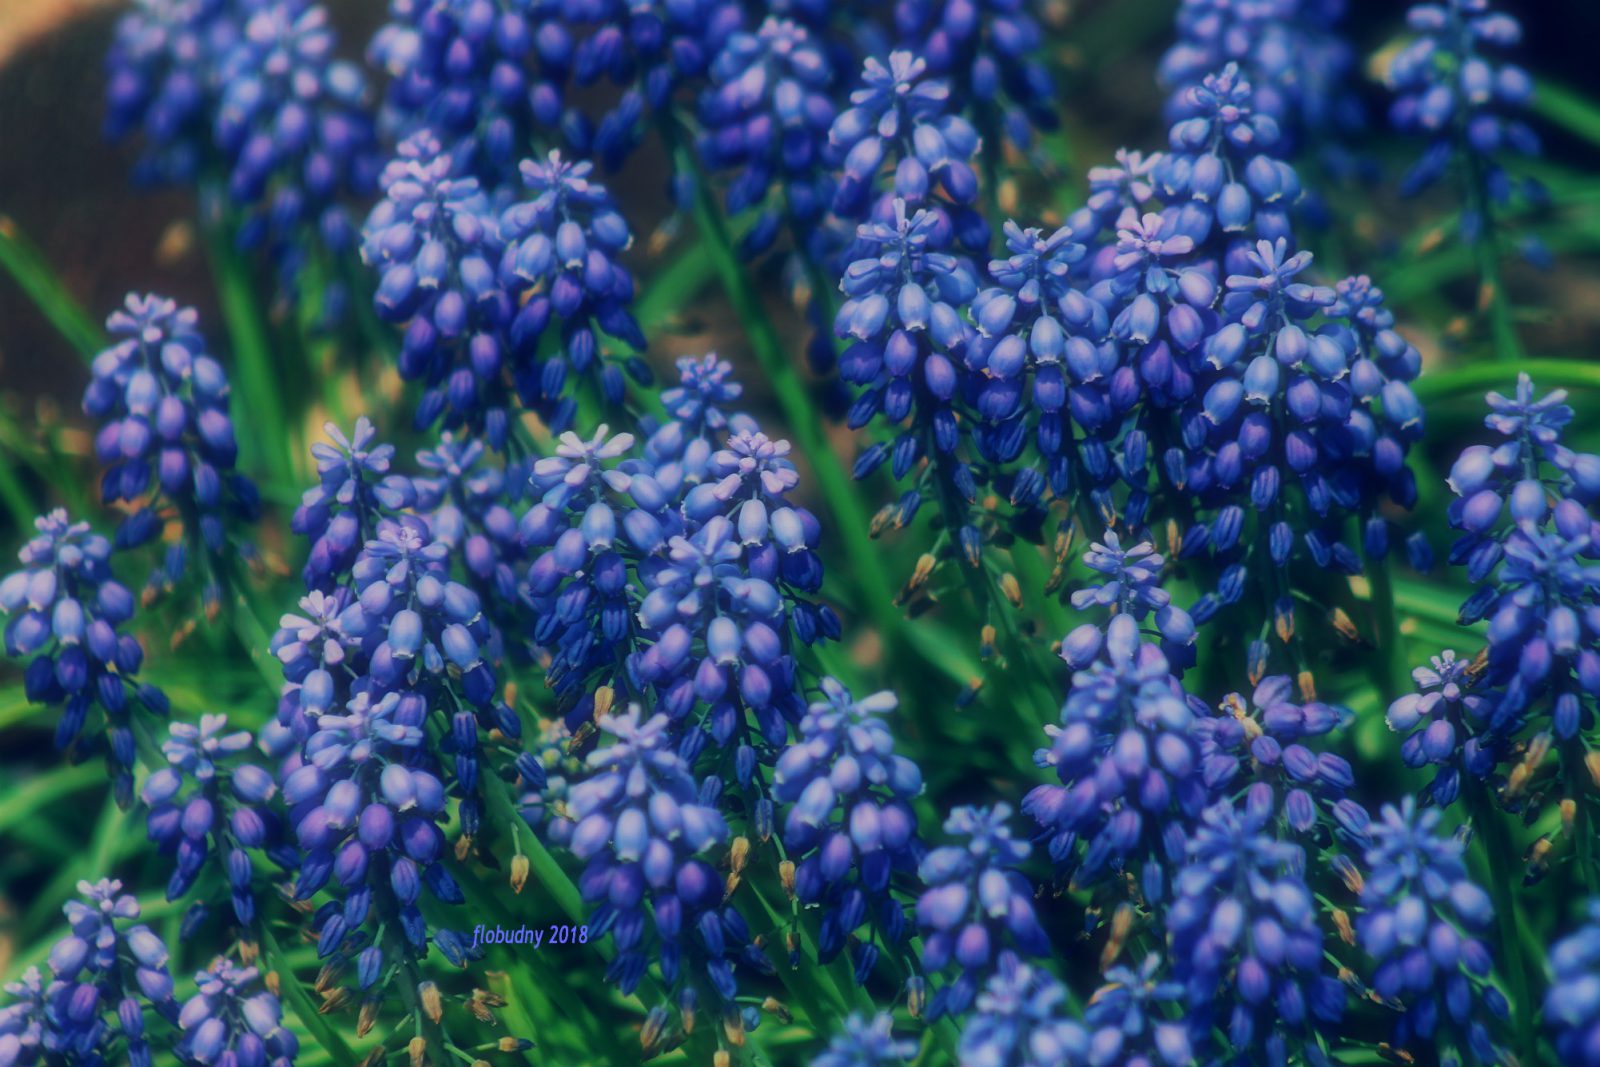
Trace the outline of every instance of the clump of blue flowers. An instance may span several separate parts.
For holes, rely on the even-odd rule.
[[[120,549],[135,548],[161,536],[165,525],[175,520],[181,530],[147,580],[147,596],[182,582],[193,558],[201,573],[202,599],[208,616],[215,617],[223,589],[242,580],[231,554],[254,552],[239,540],[242,525],[256,520],[261,505],[255,484],[236,468],[238,448],[230,412],[231,386],[222,365],[208,353],[195,310],[161,296],[131,294],[106,323],[115,343],[96,356],[83,401],[84,411],[101,424],[94,448],[104,467],[101,483],[103,502],[128,508],[115,538]]]
[[[22,678],[29,701],[62,708],[55,732],[55,747],[85,756],[89,747],[103,748],[117,801],[124,809],[132,803],[137,746],[137,716],[165,717],[170,707],[166,695],[153,685],[136,681],[145,654],[136,637],[118,630],[134,616],[134,595],[111,574],[112,542],[58,509],[35,520],[36,535],[18,553],[22,567],[0,580],[0,608],[10,617],[4,633],[7,655],[28,660]],[[89,718],[98,709],[98,722]]]

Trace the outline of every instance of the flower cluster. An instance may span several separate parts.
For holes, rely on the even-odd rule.
[[[737,910],[723,903],[723,880],[699,854],[729,841],[728,825],[713,805],[716,789],[696,788],[687,761],[673,749],[669,718],[659,713],[643,721],[638,707],[600,719],[600,729],[615,739],[589,756],[591,776],[571,788],[572,852],[587,864],[579,881],[585,899],[597,905],[588,925],[594,935],[612,934],[617,953],[606,975],[626,993],[633,993],[650,962],[658,963],[666,985],[677,993],[677,1008],[691,1019],[702,997],[717,1008],[725,1026],[737,1031],[744,1026],[735,1004],[738,970],[770,973],[773,965],[752,942],[750,930]],[[647,920],[652,924],[654,937],[647,938]]]
[[[1346,995],[1340,980],[1324,971],[1324,938],[1317,921],[1317,905],[1307,884],[1303,848],[1280,839],[1274,828],[1276,803],[1270,786],[1258,783],[1238,801],[1223,800],[1207,809],[1190,837],[1189,861],[1175,880],[1175,898],[1166,915],[1175,979],[1183,984],[1193,1034],[1208,1034],[1214,1025],[1224,1034],[1235,1056],[1264,1055],[1267,1062],[1287,1062],[1291,1052],[1305,1056],[1308,1063],[1329,1063],[1315,1035],[1341,1021]]]
[[[648,366],[637,355],[622,362],[601,361],[601,333],[639,353],[647,343],[629,308],[634,292],[633,277],[618,259],[633,237],[606,187],[592,180],[593,165],[586,161],[571,162],[553,150],[545,160],[524,160],[519,167],[528,197],[507,207],[499,222],[504,251],[499,268],[499,282],[513,293],[518,312],[509,327],[510,343],[518,349],[536,348],[548,326],[559,323],[560,356],[546,359],[539,366],[539,394],[544,397],[550,423],[559,429],[570,424],[576,401],[562,395],[569,374],[596,377],[604,401],[613,407],[620,406],[625,386],[623,368],[642,384],[650,381]]]
[[[74,523],[59,508],[35,520],[36,535],[18,552],[22,568],[0,579],[0,610],[11,617],[5,628],[5,651],[11,657],[30,657],[22,676],[29,701],[63,707],[55,735],[56,748],[82,752],[77,743],[100,744],[101,732],[89,723],[90,712],[98,706],[103,716],[105,752],[117,802],[125,808],[131,804],[136,756],[135,713],[164,717],[170,708],[165,694],[152,685],[135,680],[145,654],[136,638],[117,630],[134,615],[134,596],[111,573],[112,542],[92,532],[88,523]]]
[[[180,1019],[173,981],[167,969],[168,951],[162,940],[141,921],[139,903],[115,879],[92,883],[81,881],[76,886],[84,901],[70,900],[63,908],[71,932],[52,947],[47,963],[53,978],[47,984],[37,968],[30,968],[19,981],[6,987],[16,1002],[0,1012],[0,1061],[9,1063],[56,1062],[96,1065],[118,1062],[147,1067],[153,1062],[151,1045],[145,1029],[148,1008],[173,1025]]]
[[[1170,92],[1169,117],[1178,117],[1184,106],[1185,90],[1230,62],[1235,62],[1257,87],[1255,107],[1273,116],[1292,138],[1325,138],[1332,132],[1356,128],[1362,120],[1359,102],[1348,83],[1356,62],[1350,44],[1338,31],[1347,4],[1342,0],[1182,0],[1176,19],[1177,39],[1163,56],[1158,74]]]
[[[1389,113],[1396,128],[1427,140],[1427,149],[1403,179],[1402,191],[1415,194],[1445,177],[1453,167],[1459,167],[1472,197],[1462,210],[1461,234],[1470,244],[1492,235],[1495,212],[1518,198],[1537,203],[1544,199],[1543,187],[1534,179],[1513,177],[1500,161],[1507,152],[1531,157],[1540,153],[1539,138],[1521,117],[1533,95],[1533,78],[1519,66],[1497,60],[1495,53],[1519,42],[1523,28],[1514,16],[1496,9],[1492,0],[1444,0],[1413,4],[1406,19],[1416,37],[1390,61],[1385,78],[1395,97]]]
[[[795,892],[802,904],[823,909],[817,950],[821,963],[832,961],[858,927],[869,922],[887,946],[899,945],[908,929],[902,905],[890,895],[891,878],[914,874],[922,849],[910,803],[922,790],[921,771],[913,761],[894,753],[894,742],[884,718],[899,705],[893,693],[881,692],[857,701],[836,679],[824,678],[821,685],[823,699],[811,704],[798,726],[798,739],[779,756],[773,770],[773,799],[787,807],[781,834],[789,857],[795,861]],[[859,947],[855,961],[858,981],[871,971],[879,950],[875,942]]]
[[[1034,909],[1032,885],[1016,868],[1030,853],[1031,845],[1013,838],[1008,825],[1012,809],[1002,803],[991,808],[957,807],[945,821],[944,832],[956,842],[931,849],[920,863],[919,874],[926,887],[916,904],[916,920],[924,936],[922,964],[933,975],[955,965],[956,977],[935,992],[927,1007],[927,1018],[965,1014],[989,977],[1013,955],[1038,956],[1048,953],[1048,941]]]
[[[477,834],[484,805],[483,739],[516,741],[521,721],[500,698],[494,663],[500,658],[500,637],[483,613],[479,594],[455,577],[461,541],[439,540],[417,502],[438,496],[435,485],[423,494],[408,477],[390,471],[393,447],[375,445],[372,424],[362,418],[350,438],[328,426],[333,443],[314,445],[320,483],[306,494],[292,525],[313,542],[299,614],[285,614],[270,647],[284,667],[285,683],[278,710],[292,749],[281,770],[280,787],[298,850],[296,899],[309,900],[328,887],[335,892],[313,917],[321,955],[351,962],[360,990],[374,998],[397,972],[384,963],[426,955],[431,931],[417,902],[423,890],[446,904],[462,904],[463,892],[445,866],[443,823],[454,813],[467,840]],[[433,929],[431,942],[458,965],[466,958],[467,947],[453,929]]]
[[[1450,806],[1460,794],[1463,783],[1487,779],[1505,755],[1505,736],[1490,729],[1496,697],[1479,686],[1475,664],[1447,650],[1411,672],[1418,691],[1398,698],[1388,708],[1386,720],[1391,729],[1404,734],[1399,753],[1407,767],[1438,767],[1426,796],[1439,807]]]
[[[176,1051],[189,1062],[259,1064],[265,1067],[292,1067],[299,1050],[298,1038],[282,1024],[282,1007],[276,995],[264,989],[252,992],[262,980],[257,967],[239,965],[221,956],[206,969],[195,974],[196,993],[184,1003],[178,1015],[178,1025],[185,1033]]]
[[[910,1062],[917,1053],[918,1047],[915,1041],[896,1037],[893,1032],[893,1016],[881,1012],[869,1018],[855,1012],[848,1016],[825,1050],[811,1061],[811,1067],[891,1067]]]
[[[832,202],[831,180],[823,163],[836,110],[829,93],[832,70],[826,53],[801,24],[769,15],[757,32],[732,33],[710,67],[710,85],[699,95],[700,134],[698,147],[701,158],[712,171],[737,170],[725,197],[729,213],[759,207],[760,216],[740,245],[747,258],[765,251],[785,224],[802,240],[820,238],[819,226]]]
[[[244,547],[229,541],[240,523],[257,519],[260,498],[252,480],[235,470],[238,449],[229,413],[230,384],[221,364],[207,352],[195,310],[160,296],[131,294],[106,323],[115,342],[96,356],[83,401],[84,412],[102,425],[95,439],[95,452],[104,466],[101,497],[106,505],[125,504],[130,510],[117,531],[117,548],[135,548],[161,535],[164,523],[176,518],[183,536],[169,546],[162,564],[153,569],[146,586],[150,594],[182,581],[191,551],[200,553],[204,577],[203,599],[208,614],[215,615],[224,584],[241,576],[228,574],[230,548]]]
[[[1022,810],[1035,820],[1057,870],[1085,887],[1117,871],[1137,878],[1144,898],[1153,903],[1167,899],[1169,878],[1184,859],[1184,825],[1196,818],[1209,799],[1200,773],[1200,752],[1194,737],[1202,712],[1182,689],[1159,646],[1142,640],[1132,615],[1116,614],[1104,634],[1087,623],[1063,642],[1063,654],[1075,668],[1069,693],[1061,708],[1061,725],[1046,728],[1051,744],[1034,755],[1039,766],[1053,769],[1061,784],[1038,785],[1023,799]]]
[[[173,723],[162,749],[169,765],[149,775],[139,795],[148,808],[147,831],[162,853],[170,855],[175,868],[167,886],[167,900],[178,900],[194,886],[210,857],[216,859],[227,885],[235,918],[246,929],[253,924],[256,912],[253,884],[254,867],[249,850],[265,850],[283,867],[294,868],[294,851],[283,842],[278,814],[267,806],[278,790],[272,772],[240,758],[253,744],[249,731],[228,731],[226,715],[204,714],[199,724]],[[205,916],[204,902],[195,905],[185,923],[191,925]]]
[[[1493,960],[1481,936],[1491,923],[1492,913],[1488,894],[1468,877],[1463,860],[1464,844],[1460,836],[1445,836],[1440,829],[1442,813],[1438,808],[1419,809],[1408,796],[1399,808],[1387,804],[1369,829],[1371,844],[1364,855],[1367,867],[1361,893],[1362,913],[1356,921],[1356,940],[1377,965],[1371,980],[1374,993],[1402,1013],[1396,1024],[1395,1046],[1402,1049],[1414,1043],[1434,1049],[1454,1047],[1485,1064],[1504,1062],[1491,1037],[1490,1026],[1509,1012],[1504,996],[1489,981]]]
[[[108,131],[115,137],[142,130],[148,145],[144,173],[165,180],[193,180],[210,164],[225,172],[227,197],[240,214],[235,238],[241,247],[264,249],[278,266],[282,284],[289,289],[315,251],[338,256],[354,248],[354,233],[344,201],[370,194],[379,168],[364,76],[359,66],[335,57],[336,40],[326,7],[308,0],[145,0],[122,18],[109,58]],[[330,315],[338,313],[341,297],[337,288],[324,296]]]
[[[1488,620],[1488,647],[1480,697],[1472,708],[1483,721],[1473,728],[1483,737],[1470,756],[1480,777],[1503,755],[1501,744],[1527,727],[1540,736],[1554,739],[1568,772],[1581,773],[1586,751],[1579,737],[1593,720],[1595,697],[1600,694],[1600,644],[1593,607],[1600,602],[1600,532],[1589,510],[1600,491],[1600,456],[1572,451],[1561,440],[1574,415],[1563,389],[1538,397],[1531,378],[1521,373],[1513,396],[1489,393],[1486,426],[1502,439],[1497,445],[1473,445],[1464,450],[1451,469],[1448,484],[1456,496],[1447,511],[1451,525],[1462,532],[1449,554],[1478,588],[1461,607],[1462,623]]]
[[[900,47],[926,60],[931,74],[950,80],[987,142],[1005,140],[1023,151],[1032,148],[1035,130],[1054,130],[1058,124],[1057,89],[1042,58],[1043,35],[1031,0],[899,0],[894,6],[894,28]]]
[[[1546,1024],[1551,1030],[1557,1053],[1563,1061],[1590,1067],[1596,1062],[1596,1049],[1600,1047],[1600,982],[1596,979],[1600,964],[1600,904],[1592,900],[1587,903],[1587,915],[1583,925],[1551,946],[1549,956],[1553,977],[1543,1007]]]

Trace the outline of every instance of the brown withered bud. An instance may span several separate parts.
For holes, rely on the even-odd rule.
[[[994,655],[997,638],[997,630],[993,624],[984,624],[980,630],[980,647],[979,652],[981,658],[987,658]]]
[[[428,1019],[436,1024],[442,1019],[443,1011],[441,995],[435,983],[426,980],[418,984],[417,990],[422,1010]]]
[[[776,1018],[782,1023],[786,1025],[793,1021],[793,1016],[786,1006],[773,997],[769,996],[762,1002],[762,1009]]]
[[[529,877],[530,869],[530,864],[526,855],[519,853],[514,856],[510,866],[509,882],[514,892],[520,894],[525,886]]]
[[[869,524],[869,536],[875,538],[879,537],[888,529],[895,525],[899,510],[897,502],[892,502],[880,508],[873,516]]]
[[[1113,914],[1111,928],[1100,958],[1100,966],[1102,971],[1111,967],[1122,952],[1128,936],[1132,929],[1134,915],[1132,906],[1124,902],[1118,905]]]
[[[357,1037],[364,1037],[372,1030],[376,1023],[379,1015],[380,1003],[374,999],[368,999],[363,1001],[358,1011]]]
[[[728,1042],[735,1047],[743,1047],[745,1040],[745,1030],[742,1018],[738,1011],[728,1011],[722,1018],[722,1024],[725,1036]]]
[[[1330,623],[1341,636],[1353,642],[1361,642],[1362,638],[1353,621],[1347,613],[1340,607],[1335,607],[1329,614]]]
[[[1317,690],[1314,675],[1310,670],[1303,670],[1297,676],[1297,683],[1303,702],[1309,703],[1317,701]]]
[[[608,715],[614,703],[615,693],[611,686],[601,686],[596,689],[594,696],[594,706],[593,719],[597,722]]]
[[[472,840],[469,835],[463,834],[457,838],[454,847],[454,853],[458,862],[465,862],[471,854],[472,846]]]
[[[423,1067],[426,1061],[427,1040],[419,1035],[413,1037],[408,1044],[408,1048],[410,1067]]]
[[[386,1060],[385,1049],[381,1044],[366,1055],[361,1061],[359,1067],[380,1067]]]
[[[734,838],[730,845],[728,857],[730,869],[736,873],[742,872],[746,865],[751,846],[749,838],[742,835]]]
[[[794,861],[785,859],[779,865],[780,882],[786,895],[792,902],[796,895],[796,866]]]
[[[1020,608],[1023,602],[1022,590],[1017,578],[1013,574],[1007,572],[1002,574],[999,580],[999,586],[1000,590],[1007,600],[1015,607]]]
[[[345,988],[341,987],[330,991],[323,995],[323,1001],[318,1010],[320,1014],[331,1014],[342,1010],[347,1006],[350,999],[349,991]]]
[[[279,974],[276,970],[269,970],[264,974],[263,982],[266,989],[275,997],[281,998],[281,980]]]
[[[1336,929],[1341,939],[1347,944],[1353,945],[1357,942],[1354,929],[1347,912],[1342,909],[1334,909],[1333,918]]]
[[[719,1049],[714,1053],[712,1063],[714,1067],[731,1067],[732,1060],[730,1053],[725,1050]]]

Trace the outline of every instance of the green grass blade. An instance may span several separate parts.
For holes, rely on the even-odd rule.
[[[12,217],[0,214],[0,269],[11,277],[52,325],[87,363],[105,346],[106,338],[99,325],[70,292],[39,250],[21,231]]]

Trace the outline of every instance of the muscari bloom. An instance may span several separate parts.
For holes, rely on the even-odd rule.
[[[1081,1023],[1066,1016],[1067,990],[1053,976],[1020,961],[1016,956],[1006,952],[974,1002],[972,1013],[962,1027],[959,1049],[960,1062],[978,1067],[1084,1067],[1109,1061],[1096,1057],[1095,1038]]]
[[[217,60],[233,46],[241,31],[234,0],[139,0],[117,20],[113,41],[106,58],[106,136],[116,141],[138,133],[145,143],[135,176],[146,182],[183,182],[196,178],[207,155],[217,94],[216,73]]]
[[[242,966],[225,957],[219,957],[205,970],[195,973],[196,992],[179,1010],[177,1022],[183,1033],[176,1050],[187,1062],[233,1064],[243,1067],[292,1067],[299,1050],[298,1038],[282,1024],[282,1007],[276,995],[258,987],[262,977],[255,966]]]
[[[336,40],[326,7],[304,0],[249,0],[240,12],[241,32],[218,62],[219,97],[215,122],[215,141],[228,169],[228,196],[244,214],[236,240],[244,248],[262,247],[274,258],[286,283],[294,279],[307,258],[307,233],[316,234],[315,247],[337,256],[354,250],[357,236],[344,201],[365,197],[373,190],[379,166],[362,68],[335,55]]]
[[[773,799],[787,807],[781,834],[789,858],[795,862],[794,889],[802,905],[822,908],[817,952],[822,963],[832,961],[858,927],[868,922],[888,947],[903,942],[908,928],[903,906],[890,895],[891,879],[914,873],[922,851],[910,802],[922,792],[922,773],[914,762],[897,754],[885,717],[899,704],[893,693],[881,692],[858,700],[835,679],[823,678],[821,699],[812,703],[798,725],[798,738],[780,754],[773,768]],[[879,951],[877,937],[858,949],[855,961],[858,981],[870,973]]]
[[[1177,39],[1162,58],[1158,76],[1170,93],[1169,118],[1182,112],[1184,90],[1228,63],[1235,62],[1257,87],[1255,104],[1285,127],[1291,139],[1324,138],[1340,130],[1350,130],[1361,125],[1361,108],[1349,82],[1356,62],[1350,43],[1341,34],[1339,25],[1345,14],[1346,0],[1183,0],[1176,17]]]
[[[869,1018],[858,1013],[851,1013],[844,1021],[838,1033],[834,1034],[825,1050],[811,1060],[810,1067],[891,1067],[911,1061],[918,1051],[918,1042],[907,1038],[896,1038],[893,1032],[893,1017],[881,1012]]]
[[[1478,665],[1448,649],[1430,659],[1430,664],[1411,671],[1418,691],[1396,699],[1389,707],[1385,719],[1392,730],[1405,734],[1399,751],[1408,768],[1437,767],[1435,775],[1426,792],[1430,802],[1447,808],[1458,797],[1464,782],[1487,780],[1505,755],[1505,737],[1491,730],[1490,722],[1498,695],[1480,687]]]
[[[1035,130],[1052,130],[1058,125],[1056,87],[1042,59],[1044,38],[1031,0],[898,0],[894,6],[894,28],[900,47],[925,60],[932,75],[951,79],[960,100],[986,139],[1005,140],[1024,152],[1033,146]]]
[[[1193,734],[1203,707],[1185,693],[1159,646],[1142,639],[1133,616],[1119,613],[1104,630],[1087,623],[1065,639],[1062,653],[1075,670],[1058,726],[1046,727],[1051,746],[1035,753],[1037,765],[1053,769],[1060,783],[1035,786],[1022,802],[1022,810],[1036,822],[1057,872],[1086,887],[1119,871],[1137,879],[1144,898],[1152,903],[1166,900],[1171,876],[1184,857],[1184,826],[1198,816],[1208,799],[1199,774],[1200,756]]]
[[[1473,197],[1461,213],[1461,235],[1472,244],[1493,235],[1494,213],[1519,200],[1538,204],[1547,197],[1537,179],[1512,175],[1501,162],[1507,154],[1536,157],[1540,152],[1539,138],[1523,119],[1534,91],[1532,77],[1520,66],[1499,60],[1497,53],[1520,42],[1522,27],[1513,15],[1496,9],[1491,0],[1446,0],[1414,4],[1407,13],[1407,24],[1417,36],[1391,60],[1384,78],[1394,95],[1389,118],[1400,131],[1428,140],[1423,155],[1403,178],[1402,191],[1410,195],[1426,189],[1455,168],[1463,174]],[[1548,254],[1530,237],[1523,250],[1535,263],[1544,261]]]
[[[510,431],[513,398],[530,408],[537,406],[539,379],[531,360],[511,352],[506,330],[516,311],[511,296],[499,282],[496,271],[504,249],[496,213],[476,179],[460,175],[458,165],[428,130],[405,139],[379,178],[385,196],[374,208],[363,228],[361,252],[364,261],[379,271],[374,300],[379,317],[404,326],[398,366],[402,378],[421,382],[425,390],[414,415],[415,428],[424,429],[439,421],[444,427],[482,435],[494,449],[504,451]]]
[[[234,469],[238,450],[229,410],[231,389],[225,370],[207,351],[195,310],[160,296],[131,294],[106,322],[114,343],[95,357],[83,401],[84,411],[102,425],[95,439],[96,455],[104,465],[101,497],[106,504],[123,504],[130,509],[118,528],[116,543],[119,550],[138,547],[161,535],[163,524],[175,518],[183,531],[147,580],[147,595],[182,580],[192,551],[200,555],[206,611],[215,613],[224,584],[241,576],[228,574],[230,537],[259,514],[259,493],[249,478]],[[235,541],[231,547],[252,551]]]
[[[228,731],[226,715],[204,714],[199,724],[172,723],[168,740],[161,747],[169,765],[154,772],[141,787],[140,798],[148,808],[147,831],[162,853],[170,856],[174,869],[167,886],[167,900],[178,900],[194,886],[209,859],[215,858],[227,885],[234,914],[240,924],[249,929],[255,918],[252,850],[265,850],[280,866],[293,870],[296,854],[282,842],[279,815],[268,806],[278,790],[272,772],[242,757],[253,745],[249,731]],[[186,917],[186,930],[205,917],[205,902],[199,902]]]
[[[132,896],[122,893],[122,882],[104,879],[96,883],[78,881],[77,889],[85,901],[71,900],[63,908],[71,932],[52,947],[47,964],[52,978],[47,984],[37,968],[30,968],[19,982],[6,986],[16,1002],[0,1011],[0,1064],[69,1063],[92,1067],[115,1063],[147,1067],[154,1061],[145,1025],[147,1008],[176,1025],[179,1013],[167,964],[169,954],[162,940],[140,921],[140,906]]]
[[[1215,1026],[1226,1036],[1228,1054],[1245,1063],[1253,1055],[1264,1055],[1269,1063],[1286,1063],[1293,1053],[1320,1067],[1331,1063],[1314,1034],[1336,1025],[1342,1017],[1346,994],[1338,978],[1324,971],[1324,943],[1315,900],[1306,883],[1305,850],[1280,838],[1276,830],[1276,803],[1270,786],[1262,783],[1252,786],[1240,800],[1222,800],[1206,810],[1190,837],[1188,863],[1175,879],[1175,897],[1166,915],[1175,979],[1183,984],[1194,1035],[1205,1035]]]
[[[971,161],[980,144],[977,132],[965,118],[951,112],[951,88],[946,80],[927,76],[927,61],[911,51],[893,51],[885,61],[871,56],[864,63],[860,87],[850,93],[850,107],[839,114],[829,130],[829,142],[841,168],[831,209],[843,219],[893,224],[897,200],[905,200],[913,210],[926,207],[938,220],[942,244],[953,241],[968,249],[981,250],[988,244],[988,225],[974,206],[979,184]],[[879,174],[892,169],[893,175],[889,190],[879,190]],[[846,254],[846,262],[859,257],[852,253]]]
[[[588,923],[592,937],[611,933],[617,953],[606,973],[626,993],[633,993],[651,960],[659,964],[665,985],[676,994],[676,1005],[690,1027],[703,990],[714,995],[713,1005],[725,1026],[738,1030],[745,1025],[734,1001],[739,971],[768,974],[773,967],[753,941],[740,912],[723,902],[723,879],[700,855],[729,841],[729,827],[714,805],[717,789],[697,788],[688,763],[675,751],[668,717],[657,714],[644,721],[638,707],[600,719],[600,730],[614,739],[588,756],[589,777],[570,788],[571,850],[586,866],[578,881],[583,897],[596,906]]]
[[[1093,1027],[1091,1063],[1095,1065],[1117,1063],[1129,1067],[1181,1067],[1194,1061],[1190,1028],[1187,1023],[1166,1018],[1183,998],[1185,988],[1165,975],[1161,956],[1152,952],[1136,967],[1123,963],[1104,969],[1104,982],[1091,997],[1084,1014],[1086,1023]]]
[[[633,238],[606,187],[592,180],[593,165],[586,161],[570,162],[554,150],[544,160],[524,160],[519,168],[528,196],[504,209],[499,226],[505,245],[499,268],[499,281],[512,295],[518,310],[508,328],[510,343],[518,349],[535,349],[547,327],[559,327],[560,353],[539,366],[539,388],[550,425],[565,429],[575,412],[575,400],[564,395],[569,375],[595,377],[607,404],[620,406],[625,386],[623,369],[641,383],[650,382],[649,368],[639,356],[603,359],[600,336],[612,338],[637,354],[647,343],[629,308],[635,290],[632,276],[618,260]]]
[[[1170,596],[1159,584],[1165,561],[1150,541],[1142,541],[1125,549],[1116,533],[1108,530],[1085,554],[1084,560],[1090,569],[1107,577],[1103,585],[1082,587],[1071,595],[1072,606],[1081,611],[1093,606],[1110,607],[1114,617],[1127,615],[1140,624],[1151,615],[1165,647],[1182,651],[1194,642],[1194,624],[1188,613],[1172,604]]]
[[[1442,810],[1418,807],[1410,796],[1398,807],[1386,805],[1370,828],[1371,843],[1365,854],[1366,869],[1360,897],[1363,910],[1355,925],[1357,942],[1377,964],[1370,981],[1373,991],[1401,1014],[1395,1025],[1395,1046],[1453,1050],[1486,1064],[1504,1062],[1489,1029],[1509,1013],[1505,998],[1490,982],[1493,958],[1482,936],[1493,920],[1489,895],[1469,877],[1463,859],[1465,840],[1441,832]]]
[[[736,172],[726,192],[726,210],[732,214],[759,207],[760,214],[740,245],[741,255],[749,258],[764,252],[786,225],[800,242],[820,240],[818,229],[832,201],[831,180],[824,158],[836,110],[829,94],[833,73],[826,51],[804,27],[791,20],[769,15],[755,33],[740,31],[730,36],[710,66],[710,84],[699,94],[699,153],[709,170]]]
[[[491,192],[515,184],[517,165],[537,131],[557,128],[563,112],[561,84],[572,57],[572,35],[561,19],[552,17],[562,5],[556,0],[391,0],[388,20],[377,32],[368,48],[368,62],[391,77],[380,121],[386,134],[398,143],[425,129],[437,137],[463,173],[475,176]]]
[[[132,803],[136,747],[131,718],[138,712],[164,718],[170,708],[166,696],[154,686],[135,680],[144,655],[137,638],[117,630],[134,616],[134,596],[111,573],[112,543],[83,523],[72,523],[60,508],[34,520],[37,533],[18,553],[22,567],[0,580],[0,610],[11,617],[4,632],[7,655],[28,659],[22,679],[29,701],[63,707],[55,735],[56,748],[83,753],[79,743],[100,745],[101,729],[88,723],[91,711],[98,706],[103,717],[105,752],[117,802],[124,809]]]
[[[984,984],[1009,955],[1041,956],[1049,952],[1048,941],[1033,908],[1033,890],[1026,877],[1015,869],[1031,852],[1029,843],[1014,839],[1007,824],[1012,810],[1002,803],[992,808],[958,807],[947,818],[943,830],[955,843],[931,849],[920,863],[919,874],[926,887],[916,903],[916,921],[924,936],[922,964],[928,975],[935,975],[954,965],[957,976],[936,991],[927,1006],[927,1018],[965,1015]]]
[[[1562,1062],[1587,1067],[1600,1064],[1600,907],[1592,900],[1588,903],[1585,924],[1552,945],[1548,955],[1553,979],[1543,1004],[1544,1020]]]

